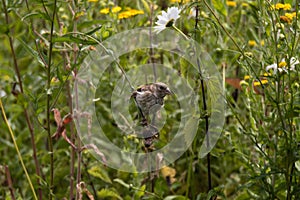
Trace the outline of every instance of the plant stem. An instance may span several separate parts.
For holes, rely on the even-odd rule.
[[[204,81],[202,75],[201,69],[200,62],[199,58],[197,58],[197,64],[200,77],[201,87],[202,97],[203,105],[203,109],[205,114],[204,119],[205,117],[205,132],[207,147],[211,146],[210,145],[208,129],[209,125],[209,119],[207,107],[206,97],[205,92]],[[207,164],[208,182],[208,190],[209,192],[212,188],[211,171],[211,164],[210,153],[208,153],[207,156]],[[196,32],[198,25],[198,20],[199,8],[197,4],[196,9],[195,28],[195,41],[196,39]]]
[[[70,170],[70,194],[69,199],[72,200],[74,199],[74,184],[75,166],[76,150],[73,148],[71,148]],[[70,111],[71,115],[73,115],[73,107],[72,109],[73,103],[71,91],[71,83],[68,79],[66,86],[68,95],[68,104]],[[73,28],[73,32],[77,32],[76,16],[75,7],[75,3],[73,2],[69,2],[69,6],[68,6],[73,16],[72,16],[74,20]],[[65,62],[66,60],[65,66],[65,70],[72,70],[67,68],[71,66],[71,62],[70,58],[67,52],[64,52],[63,57],[65,57]],[[70,127],[71,141],[75,144],[76,137],[74,123],[72,123]],[[76,66],[77,54],[77,46],[75,43],[73,46],[73,55],[74,57],[73,62],[74,60],[73,65]],[[63,32],[63,28],[61,28],[61,35]]]
[[[39,199],[41,200],[42,198],[42,191],[40,187],[40,179],[41,177],[40,166],[39,162],[37,158],[37,152],[36,148],[34,132],[34,128],[29,116],[27,109],[24,106],[24,113],[26,121],[30,134],[31,143],[33,152],[33,159],[34,159],[36,175],[38,176],[37,181],[38,187],[39,185],[38,191]],[[17,75],[18,81],[20,87],[20,91],[22,94],[24,93],[22,80],[15,52],[13,45],[13,40],[11,36],[8,36],[9,40],[10,47],[12,55],[15,71]],[[9,19],[7,9],[5,2],[5,0],[2,0],[4,11],[5,16],[6,24],[9,25]]]
[[[183,36],[185,36],[183,37],[187,40],[190,40],[190,38],[179,29],[174,25],[171,27],[173,28],[177,31]]]
[[[53,11],[51,21],[51,28],[49,42],[50,43],[48,57],[47,77],[47,111],[46,115],[47,119],[47,124],[48,142],[48,146],[50,154],[50,187],[49,200],[53,199],[52,198],[53,191],[54,185],[54,159],[53,144],[51,135],[50,118],[51,109],[50,104],[51,94],[52,96],[51,87],[51,66],[53,46],[52,37],[53,39],[54,25],[55,20],[56,8],[57,0],[54,0]]]
[[[154,8],[152,1],[150,4],[150,8],[151,8],[149,20],[150,22],[149,34],[150,40],[150,57],[152,65],[152,67],[154,78],[154,82],[158,81],[157,80],[157,72],[154,59],[153,42],[153,34],[152,32],[153,20],[152,18],[154,9],[153,6]]]
[[[207,106],[206,97],[205,93],[204,82],[201,71],[200,66],[200,62],[198,58],[197,59],[197,63],[200,76],[201,88],[203,104],[203,109],[205,114],[204,119],[205,117],[205,132],[207,147],[211,146],[210,145],[208,129],[209,125],[209,117],[207,111],[208,113]],[[208,182],[208,191],[212,189],[211,172],[210,153],[208,153],[207,156],[207,164]]]
[[[6,165],[7,166],[3,166],[5,167],[5,171],[7,183],[8,186],[10,191],[12,200],[15,200],[16,199],[14,194],[14,190],[11,176],[8,166]]]
[[[2,102],[1,97],[0,99],[0,106],[2,113],[3,118],[5,123],[7,126],[11,137],[15,148],[17,152],[19,160],[20,160],[21,164],[26,176],[28,182],[30,187],[33,194],[34,199],[36,200],[38,199],[34,189],[33,185],[26,168],[22,158],[22,156],[20,152],[12,130],[7,119],[4,108]]]

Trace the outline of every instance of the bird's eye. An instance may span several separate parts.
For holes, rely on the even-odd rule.
[[[159,86],[160,91],[161,90],[164,90],[166,88],[163,86]]]

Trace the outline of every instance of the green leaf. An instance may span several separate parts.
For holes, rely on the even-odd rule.
[[[138,189],[134,195],[134,199],[141,199],[141,197],[145,195],[146,185],[142,185],[139,189],[139,191]]]
[[[171,196],[167,196],[167,197],[163,199],[165,200],[188,200],[188,198],[184,196],[180,195],[172,195]]]
[[[86,33],[84,34],[89,35],[90,35],[101,29],[103,26],[102,25],[98,25],[97,27],[93,29]]]
[[[180,58],[180,71],[183,77],[187,78],[187,74],[190,66],[190,64],[186,59]]]
[[[4,24],[1,24],[0,27],[0,33],[3,34],[8,34],[9,32],[9,26]]]
[[[88,29],[96,25],[98,28],[100,23],[101,25],[109,22],[109,20],[94,20],[96,19],[89,21],[84,21],[78,24],[78,28],[79,30],[84,29]]]
[[[191,144],[194,139],[194,134],[190,134],[196,129],[197,129],[199,121],[199,118],[193,116],[193,117],[190,118],[185,124],[184,128],[182,132],[183,133],[186,144]]]
[[[124,199],[115,191],[114,190],[105,188],[106,189],[103,189],[97,192],[97,196],[102,199],[109,197],[113,197],[121,200]]]
[[[37,60],[38,60],[39,63],[44,67],[46,67],[38,52],[35,50],[31,48],[32,47],[27,44],[29,43],[27,43],[21,39],[18,39],[19,41],[28,53]],[[45,55],[43,55],[43,58],[46,63],[48,62],[47,56]],[[42,56],[42,53],[41,54]]]
[[[144,7],[144,11],[145,9],[147,13],[150,14],[151,10],[147,1],[145,0],[141,0],[142,3]]]
[[[46,14],[41,12],[38,12],[34,13],[30,13],[24,16],[21,20],[23,21],[27,19],[27,18],[31,18],[31,17],[35,18],[44,19],[50,21],[51,21],[50,17]]]
[[[108,174],[105,170],[98,166],[94,166],[88,170],[88,173],[93,176],[99,178],[104,181],[108,183],[112,183]]]
[[[13,69],[2,67],[0,69],[0,76],[1,80],[14,77],[14,72],[11,70]]]
[[[227,15],[227,11],[225,6],[225,2],[221,0],[212,0],[212,3],[215,9],[224,16],[226,17]]]
[[[130,185],[124,182],[123,180],[119,179],[115,179],[112,181],[119,183],[125,187],[128,188],[130,188]]]
[[[296,163],[295,161],[295,166],[298,171],[300,171],[300,161],[299,159]]]
[[[285,0],[284,3],[287,4],[293,5],[293,0]]]
[[[73,42],[79,44],[89,45],[93,45],[97,44],[97,42],[90,40],[83,39],[76,37],[75,37],[71,35],[65,35],[63,36],[57,36],[52,39],[53,44],[54,43],[59,42]]]

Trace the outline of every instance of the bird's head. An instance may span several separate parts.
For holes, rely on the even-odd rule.
[[[172,92],[169,88],[165,83],[157,82],[158,83],[154,83],[155,88],[155,92],[157,96],[158,97],[163,98],[167,95],[171,95],[172,93]]]

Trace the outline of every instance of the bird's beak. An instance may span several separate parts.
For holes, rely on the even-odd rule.
[[[173,95],[175,93],[172,91],[168,88],[167,87],[166,93],[169,95]]]

